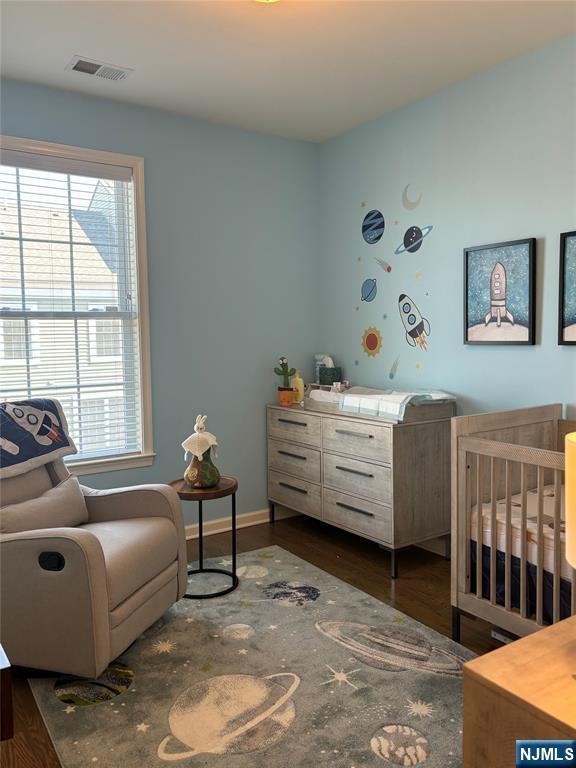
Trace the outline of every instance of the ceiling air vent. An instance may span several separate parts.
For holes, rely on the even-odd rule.
[[[134,70],[126,67],[121,67],[103,62],[89,59],[75,55],[65,69],[67,70],[77,72],[106,80],[119,81],[126,79]]]

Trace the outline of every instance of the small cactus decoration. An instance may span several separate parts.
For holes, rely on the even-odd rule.
[[[296,368],[289,368],[288,365],[287,359],[284,355],[279,358],[279,367],[274,367],[274,372],[279,376],[283,376],[283,387],[289,390],[290,386],[290,378],[296,374]]]

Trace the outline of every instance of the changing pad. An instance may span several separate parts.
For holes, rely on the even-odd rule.
[[[361,387],[353,387],[339,396],[339,407],[342,411],[386,418],[396,421],[403,421],[406,407],[432,401],[454,401],[455,397],[447,392],[436,390],[422,390],[409,392],[393,390],[384,390]]]

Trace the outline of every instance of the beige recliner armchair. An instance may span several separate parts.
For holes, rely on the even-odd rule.
[[[2,481],[0,485],[0,559],[1,576],[0,639],[12,664],[88,677],[96,677],[175,602],[184,595],[187,580],[186,543],[179,499],[174,490],[164,485],[146,485],[100,492],[80,486],[67,470],[61,459]]]

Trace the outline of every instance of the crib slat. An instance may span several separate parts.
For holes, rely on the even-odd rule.
[[[527,576],[526,572],[527,566],[527,504],[527,465],[523,463],[521,465],[521,557],[520,590],[520,611],[523,618],[527,618]]]
[[[490,457],[490,467],[491,473],[490,477],[491,493],[491,540],[490,563],[490,600],[492,604],[496,604],[496,585],[497,563],[497,529],[496,510],[497,506],[496,471],[496,458]]]
[[[470,591],[471,565],[471,547],[469,543],[471,539],[472,497],[472,486],[471,477],[472,463],[473,459],[471,454],[466,454],[465,514],[465,541],[468,542],[465,553],[466,591]]]
[[[544,480],[544,467],[538,465],[537,472],[537,561],[536,606],[536,620],[539,625],[543,625],[543,558],[544,554],[543,529],[543,506],[544,498],[543,494]]]
[[[506,534],[505,543],[505,607],[509,612],[511,609],[512,562],[512,520],[511,515],[512,497],[512,462],[508,460],[505,463],[505,515],[506,525],[505,530]]]
[[[482,587],[483,546],[483,512],[482,483],[482,458],[480,454],[476,454],[476,506],[477,510],[476,531],[476,593],[477,597],[482,598],[483,594]]]
[[[554,623],[560,620],[560,592],[561,588],[560,584],[561,572],[561,552],[560,548],[561,542],[561,504],[562,482],[562,473],[558,470],[554,470],[554,526],[553,530],[554,538],[554,562],[553,585],[553,619]]]

